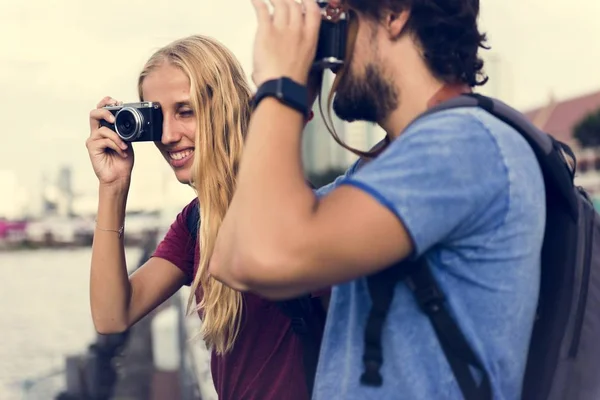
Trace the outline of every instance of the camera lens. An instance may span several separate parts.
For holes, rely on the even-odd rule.
[[[119,111],[116,115],[115,119],[115,123],[116,133],[124,140],[132,140],[139,136],[141,132],[143,117],[135,108],[125,107]]]

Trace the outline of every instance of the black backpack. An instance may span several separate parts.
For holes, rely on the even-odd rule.
[[[326,315],[320,300],[309,294],[292,299],[275,302],[280,309],[291,321],[291,326],[294,333],[298,335],[301,340],[303,353],[303,363],[306,382],[309,395],[312,395],[322,336]],[[199,223],[200,223],[199,208],[198,202],[195,202],[187,217],[186,225],[195,243],[196,242]]]
[[[449,100],[429,110],[420,117],[442,110],[460,107],[480,107],[514,128],[523,135],[535,153],[544,177],[546,193],[547,217],[542,253],[540,297],[528,357],[522,393],[523,400],[599,400],[600,394],[600,219],[587,193],[581,188],[574,185],[576,159],[570,148],[534,126],[520,113],[500,101],[476,94],[468,94]],[[401,263],[367,278],[372,304],[365,333],[364,372],[361,377],[361,384],[376,386],[383,384],[379,369],[384,360],[381,345],[381,332],[391,302],[395,286],[400,280],[409,286],[423,312],[428,316],[463,395],[466,400],[492,400],[489,377],[454,320],[446,309],[444,296],[423,257],[422,258],[413,263]],[[469,367],[479,370],[483,379],[477,384]]]

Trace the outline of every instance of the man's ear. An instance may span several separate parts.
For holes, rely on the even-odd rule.
[[[384,22],[384,26],[388,34],[389,39],[393,41],[399,38],[404,32],[407,23],[410,16],[410,10],[405,10],[399,12],[389,11],[385,17]]]

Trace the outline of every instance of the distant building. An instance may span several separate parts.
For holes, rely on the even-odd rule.
[[[525,115],[540,129],[550,134],[557,139],[570,145],[575,153],[577,160],[577,168],[576,183],[589,191],[591,195],[597,198],[600,206],[600,149],[581,149],[579,145],[573,136],[573,129],[585,116],[600,109],[600,91],[559,101],[552,96],[546,104],[532,110],[526,111]]]
[[[576,145],[573,140],[573,127],[588,114],[600,109],[600,91],[560,101],[551,96],[546,104],[532,110],[525,111],[525,115],[539,128],[550,134],[557,139],[574,146]]]

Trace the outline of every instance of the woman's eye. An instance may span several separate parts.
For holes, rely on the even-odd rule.
[[[180,110],[179,113],[180,116],[185,117],[189,117],[193,116],[193,111],[191,110]]]

